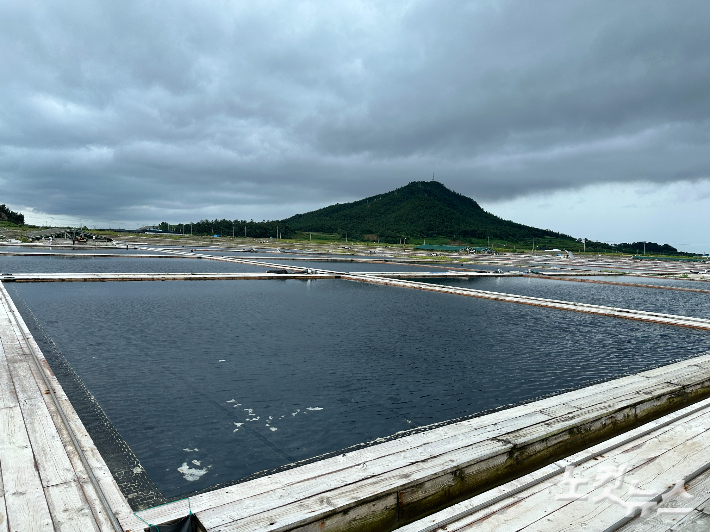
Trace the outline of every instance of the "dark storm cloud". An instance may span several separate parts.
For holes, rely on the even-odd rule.
[[[602,182],[647,181],[661,183],[709,178],[708,125],[710,118],[710,8],[706,2],[257,2],[116,2],[104,1],[4,3],[0,8],[0,98],[0,180],[5,204],[29,206],[44,212],[129,220],[185,219],[206,216],[271,218],[380,192],[429,176],[433,170],[446,185],[476,198],[492,200],[545,190],[569,189]]]

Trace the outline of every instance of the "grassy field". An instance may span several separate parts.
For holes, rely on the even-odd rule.
[[[369,240],[353,240],[343,235],[332,233],[308,232],[297,233],[294,238],[286,239],[260,238],[251,238],[224,236],[220,237],[196,235],[152,234],[120,232],[109,230],[92,230],[84,227],[85,232],[123,242],[142,242],[153,245],[173,245],[196,246],[202,245],[221,246],[253,246],[266,245],[284,248],[324,250],[346,253],[366,253],[377,248],[395,251],[411,250],[416,246],[424,244],[433,245],[452,245],[478,247],[490,247],[500,253],[530,253],[534,248],[536,252],[549,249],[565,250],[582,255],[627,256],[642,255],[642,248],[635,253],[622,253],[608,249],[596,249],[589,242],[586,246],[581,242],[549,237],[520,242],[511,242],[494,238],[488,239],[450,239],[441,237],[429,238],[407,238],[397,243],[386,243]],[[20,226],[7,221],[0,221],[0,239],[15,239],[25,242],[30,242],[25,235],[44,227],[29,225]],[[647,257],[656,256],[666,258],[683,258],[688,259],[688,255],[646,253]]]

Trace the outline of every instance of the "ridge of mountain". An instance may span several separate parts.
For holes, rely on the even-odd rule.
[[[493,238],[516,241],[534,238],[550,237],[574,240],[571,236],[545,229],[541,229],[502,219],[484,210],[475,200],[453,191],[436,181],[415,181],[395,190],[348,203],[331,205],[311,212],[296,215],[281,221],[297,231],[348,234],[355,239],[373,235],[386,239],[402,237],[417,238],[437,237],[454,238]]]

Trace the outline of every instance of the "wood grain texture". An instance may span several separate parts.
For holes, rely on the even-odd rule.
[[[10,530],[84,530],[112,532],[113,528],[75,448],[68,431],[50,394],[42,374],[46,376],[82,449],[86,451],[88,461],[115,513],[128,513],[130,508],[61,387],[2,284],[0,284],[0,378],[3,384],[12,383],[12,394],[4,392],[0,409],[3,424],[0,429],[0,470],[5,476],[6,504]],[[29,519],[37,520],[36,528],[30,528]],[[33,351],[39,362],[39,368],[33,356]],[[16,486],[26,486],[24,491]]]
[[[20,406],[0,409],[0,466],[3,479],[8,526],[12,532],[29,532],[54,530],[49,510],[38,472],[35,467],[35,459],[25,427]]]
[[[323,515],[334,515],[370,497],[387,494],[385,490],[397,491],[404,502],[426,496],[433,486],[447,489],[449,471],[458,468],[463,472],[467,466],[458,461],[457,455],[467,444],[474,445],[491,439],[523,445],[539,442],[548,445],[545,439],[586,422],[595,423],[614,415],[635,416],[637,406],[655,395],[679,390],[680,386],[664,383],[662,371],[649,375],[639,374],[564,394],[497,413],[434,429],[245,483],[200,495],[191,499],[193,509],[208,526],[221,530],[236,530],[258,524],[247,520],[246,515],[259,515],[258,519],[270,519],[284,527],[310,526],[297,520],[319,512]],[[397,471],[405,472],[416,452],[437,464],[428,476],[399,476],[396,482],[388,484]],[[172,504],[147,510],[140,514],[151,522],[164,522],[177,515]],[[670,368],[693,372],[701,380],[710,369],[698,365],[708,360],[707,356],[682,362]],[[348,482],[358,490],[362,498],[348,498],[350,493],[333,491],[329,479],[335,483]],[[362,476],[357,469],[383,464],[383,470],[371,469],[372,476]],[[308,485],[320,485],[319,489],[309,492]],[[481,460],[494,458],[481,455]],[[299,513],[301,507],[308,509]]]
[[[628,490],[631,482],[653,494],[642,498],[632,498],[632,502],[643,502],[662,492],[676,481],[706,462],[710,453],[710,400],[705,400],[703,411],[686,417],[646,435],[641,435],[646,427],[636,429],[624,437],[640,434],[637,438],[576,468],[573,477],[594,481],[611,468],[619,472],[622,465],[627,467],[622,488],[613,493],[621,495],[622,500],[629,501]],[[601,530],[622,518],[627,510],[621,506],[605,501],[595,505],[592,501],[558,501],[555,496],[568,492],[569,488],[561,484],[562,474],[545,481],[537,483],[528,489],[460,519],[446,526],[446,531],[464,530],[487,531],[499,530],[552,531],[579,530]],[[521,484],[525,479],[519,479],[404,527],[400,532],[417,532],[509,491]],[[671,518],[666,516],[634,521],[622,529],[626,531],[667,530],[679,517]],[[696,503],[706,501],[710,487],[708,475],[688,485]],[[576,460],[603,450],[609,441],[572,456],[553,465],[560,469]],[[614,484],[614,480],[595,489],[590,485],[581,485],[576,491],[581,495],[588,495],[593,498],[602,494],[604,489]],[[687,501],[678,497],[662,505],[667,507],[687,505]],[[528,476],[533,481],[545,473],[545,468]],[[660,425],[660,420],[649,425]],[[623,441],[621,436],[613,440]]]
[[[100,532],[90,507],[83,495],[83,491],[78,482],[74,481],[45,487],[45,494],[56,530],[64,532]]]

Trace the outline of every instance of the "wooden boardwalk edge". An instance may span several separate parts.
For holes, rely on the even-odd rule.
[[[97,491],[90,479],[90,473],[95,477],[115,516],[120,519],[130,513],[131,509],[90,437],[26,326],[4,286],[0,282],[0,371],[4,398],[0,403],[0,417],[14,425],[14,442],[0,436],[0,467],[4,481],[5,504],[0,509],[0,517],[4,514],[10,531],[54,530],[74,530],[115,531]],[[66,426],[40,372],[47,378],[70,428]],[[88,473],[68,430],[73,432],[91,470]],[[41,490],[30,497],[27,488],[37,483]],[[7,478],[19,480],[9,487]],[[39,367],[35,362],[30,349],[36,354]],[[0,518],[0,532],[5,526]],[[22,469],[28,463],[31,469]]]
[[[208,530],[232,531],[345,530],[391,530],[593,445],[710,396],[710,354],[520,406],[508,410],[415,434],[266,477],[191,497],[192,508]],[[167,505],[142,512],[143,519],[163,524],[185,510]],[[136,525],[125,522],[127,530]]]
[[[231,531],[389,531],[430,514],[665,415],[710,397],[710,352],[694,358],[476,418],[442,426],[250,481],[191,497],[191,507],[208,530]],[[42,529],[50,513],[56,529],[79,529],[93,519],[95,530],[112,530],[100,503],[39,372],[45,373],[117,518],[126,531],[140,532],[146,525],[135,516],[0,281],[0,441],[0,532],[10,531],[8,513],[12,507],[18,516],[25,504],[48,509],[48,515],[24,510],[29,517],[38,517],[38,524],[26,530]],[[146,521],[158,524],[186,515],[183,501],[139,512]],[[36,469],[19,473],[11,467],[11,451],[27,462],[27,448],[35,455]],[[18,487],[24,478],[44,502],[24,497]],[[30,360],[29,347],[39,355],[40,369]],[[57,518],[67,507],[74,513]]]

